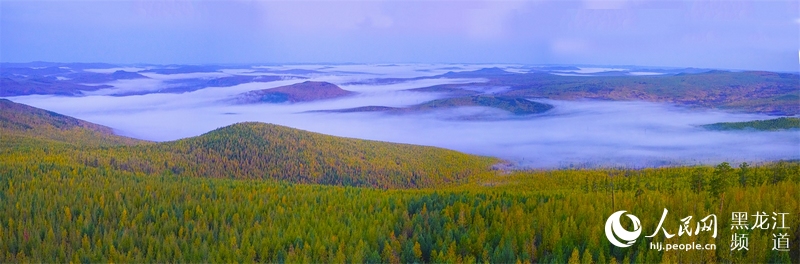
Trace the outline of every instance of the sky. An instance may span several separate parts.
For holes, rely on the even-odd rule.
[[[73,0],[23,1],[0,0],[0,62],[42,61],[177,64],[240,63],[486,63],[627,65],[785,71],[800,72],[800,5],[798,1],[676,1],[587,0],[581,1],[423,1],[196,1],[188,0],[154,1]]]

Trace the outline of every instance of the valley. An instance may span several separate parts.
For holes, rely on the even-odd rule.
[[[0,169],[0,220],[0,259],[13,262],[37,261],[50,262],[159,262],[166,261],[213,262],[564,262],[575,259],[586,262],[708,260],[739,262],[790,261],[798,256],[765,249],[770,232],[751,232],[754,248],[747,254],[727,254],[728,250],[683,252],[646,250],[647,242],[639,242],[629,249],[609,249],[608,242],[600,237],[605,211],[628,207],[645,219],[657,219],[666,204],[675,215],[727,215],[752,205],[766,211],[793,212],[800,210],[792,195],[800,191],[800,163],[780,161],[751,165],[688,166],[636,169],[584,169],[495,171],[490,168],[499,160],[469,155],[443,149],[333,137],[269,124],[242,123],[215,130],[198,137],[158,144],[111,135],[103,126],[3,100]],[[706,234],[669,240],[675,243],[714,240]],[[719,239],[732,235],[729,219],[721,218]],[[695,207],[671,206],[688,200],[699,204]],[[800,219],[790,216],[785,224],[796,227]],[[643,228],[654,229],[655,222],[646,222]],[[664,226],[674,231],[677,222]]]
[[[501,263],[582,263],[800,263],[800,74],[797,63],[800,15],[797,0],[737,1],[520,0],[392,1],[345,0],[274,1],[0,0],[0,263]]]
[[[10,86],[8,99],[77,117],[114,128],[121,135],[153,141],[170,141],[199,136],[212,130],[243,122],[263,122],[336,136],[447,148],[471,154],[496,157],[511,162],[516,168],[626,167],[716,164],[723,161],[758,162],[800,158],[791,144],[800,144],[800,138],[792,132],[720,134],[717,130],[705,130],[701,126],[723,122],[743,122],[796,115],[797,74],[688,68],[680,69],[659,69],[654,67],[600,68],[512,65],[430,64],[360,65],[120,65],[49,64],[43,69],[31,64],[14,64],[2,74],[15,80],[54,79],[54,85],[84,85],[105,86],[69,93],[34,94]],[[114,81],[84,83],[69,79],[79,75],[106,76]],[[120,76],[129,75],[133,79],[113,79]]]

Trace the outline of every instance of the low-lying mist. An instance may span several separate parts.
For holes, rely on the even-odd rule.
[[[749,131],[726,132],[706,130],[697,126],[710,123],[770,119],[764,115],[731,113],[712,110],[693,109],[649,102],[533,100],[554,105],[554,109],[543,114],[519,118],[495,109],[471,107],[401,115],[376,112],[366,113],[311,113],[306,111],[350,108],[372,105],[403,107],[441,98],[442,94],[414,92],[403,90],[440,84],[474,82],[476,79],[426,79],[418,81],[383,85],[340,85],[343,89],[359,92],[355,96],[339,99],[306,103],[234,105],[227,99],[246,91],[270,88],[300,82],[306,80],[288,80],[265,83],[250,83],[229,87],[212,87],[181,94],[151,94],[114,97],[100,94],[78,97],[44,96],[40,95],[13,97],[8,99],[113,127],[122,135],[157,141],[166,141],[199,135],[214,129],[239,122],[252,121],[271,123],[332,135],[365,139],[443,147],[474,154],[499,157],[510,161],[521,167],[550,168],[577,166],[617,166],[634,167],[747,161],[751,162],[800,158],[800,133],[796,131],[763,132]],[[318,76],[310,79],[344,83],[351,79],[332,76]],[[463,118],[477,115],[492,117],[475,119]],[[157,89],[153,85],[144,89]]]

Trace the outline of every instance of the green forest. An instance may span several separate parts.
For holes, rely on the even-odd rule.
[[[744,130],[749,129],[765,131],[771,131],[791,129],[800,129],[800,118],[786,117],[780,117],[780,118],[765,120],[759,120],[743,122],[730,122],[716,123],[702,126],[705,128],[712,130]]]
[[[162,143],[139,141],[112,135],[100,128],[86,126],[69,117],[45,115],[39,109],[22,107],[10,102],[0,102],[0,215],[0,262],[169,262],[420,263],[611,263],[652,262],[713,263],[800,262],[800,198],[800,162],[787,161],[753,164],[734,164],[634,169],[619,168],[510,171],[491,168],[500,160],[436,148],[332,137],[274,125],[255,123],[242,123],[218,129],[197,137]],[[719,219],[716,239],[706,233],[690,236],[640,238],[629,248],[618,248],[608,243],[603,230],[607,217],[617,210],[627,210],[641,219],[644,233],[652,233],[666,208],[669,212],[662,228],[676,234],[683,217],[694,216],[693,224],[711,213]],[[784,224],[789,227],[791,251],[772,251],[774,230],[732,230],[732,212],[760,213],[788,213]],[[648,248],[650,242],[681,243],[715,243],[718,249],[703,251],[660,251]],[[747,232],[750,250],[730,251],[732,232]]]

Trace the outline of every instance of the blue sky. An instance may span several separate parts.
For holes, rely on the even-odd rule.
[[[521,1],[145,1],[0,1],[0,62],[42,61],[183,64],[218,63],[381,63],[404,62],[437,63],[500,63],[634,65],[797,71],[800,48],[800,4],[796,1]]]

